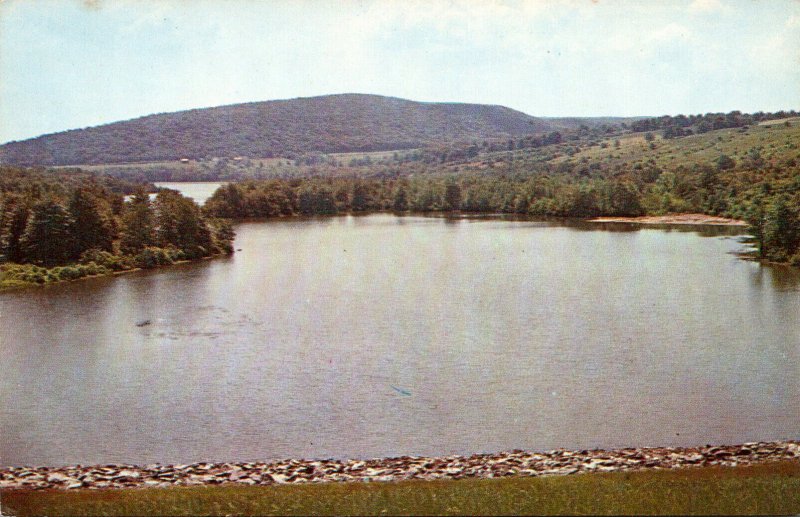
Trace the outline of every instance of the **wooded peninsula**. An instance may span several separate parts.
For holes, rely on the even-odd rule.
[[[148,268],[233,252],[232,243],[234,235],[230,222],[206,217],[195,202],[172,190],[161,190],[152,202],[145,188],[110,178],[78,172],[49,172],[1,167],[0,175],[0,252],[8,263],[0,265],[0,289],[50,283],[141,268]],[[125,201],[124,192],[132,192],[129,201]]]

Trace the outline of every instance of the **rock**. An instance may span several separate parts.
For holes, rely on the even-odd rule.
[[[274,482],[281,484],[287,483],[287,476],[280,474],[275,473],[270,477],[272,477]]]
[[[47,475],[46,481],[50,483],[62,483],[73,480],[69,476],[56,472]]]

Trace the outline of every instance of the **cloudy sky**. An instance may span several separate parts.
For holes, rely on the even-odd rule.
[[[502,104],[538,116],[652,115],[739,110],[748,112],[800,108],[800,1],[796,0],[449,0],[93,0],[0,0],[0,142],[162,112],[243,102],[350,92],[373,93],[426,101],[451,101]]]

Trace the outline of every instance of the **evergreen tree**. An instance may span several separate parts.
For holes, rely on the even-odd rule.
[[[126,205],[122,218],[122,227],[120,247],[122,252],[128,254],[135,254],[145,248],[154,244],[154,228],[153,215],[149,195],[143,189],[139,189],[132,197],[131,201]]]
[[[779,196],[767,212],[764,228],[764,242],[768,252],[768,256],[780,260],[785,260],[792,256],[797,249],[800,241],[800,220],[795,212],[791,209],[787,200],[784,196]]]
[[[11,262],[22,262],[23,256],[20,241],[25,231],[30,213],[30,210],[26,202],[21,198],[14,196],[9,196],[5,198],[0,211],[0,254],[4,255],[6,259]]]
[[[399,212],[403,212],[408,210],[408,196],[405,186],[399,185],[395,190],[392,204],[393,210]]]
[[[352,210],[357,211],[362,211],[367,210],[369,206],[368,191],[366,186],[362,182],[358,182],[353,186],[353,191],[351,204]]]
[[[155,203],[155,240],[158,245],[164,247],[172,245],[184,251],[190,259],[209,255],[212,251],[213,244],[211,231],[198,206],[195,202],[175,191],[163,190],[157,195]]]
[[[98,249],[104,251],[112,251],[115,236],[110,214],[108,209],[104,210],[97,198],[85,189],[76,189],[72,194],[68,207],[72,220],[71,231],[74,241],[75,248],[73,254],[73,258],[77,258],[85,251],[91,249]]]
[[[50,266],[66,262],[71,257],[74,250],[74,241],[70,232],[74,223],[68,211],[59,203],[51,199],[46,199],[33,206],[25,231],[20,240],[20,246],[24,261],[39,263]]]
[[[311,215],[334,214],[337,212],[335,200],[332,190],[327,185],[309,185],[305,184],[300,190],[298,194],[298,208],[299,212],[305,215]]]
[[[756,240],[759,256],[763,258],[766,257],[767,252],[765,240],[765,229],[766,221],[763,198],[759,196],[749,206],[745,215],[745,218],[749,225],[748,231]]]
[[[462,198],[461,187],[452,180],[447,182],[445,187],[444,202],[444,209],[446,210],[457,211],[461,209]]]

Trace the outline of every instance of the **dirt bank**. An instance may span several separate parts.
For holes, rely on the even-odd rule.
[[[687,448],[630,448],[614,450],[557,450],[546,452],[517,451],[469,456],[427,457],[406,457],[366,460],[287,460],[267,462],[215,463],[197,463],[189,465],[150,465],[144,466],[122,465],[80,466],[58,468],[44,467],[16,467],[0,469],[0,489],[93,488],[163,487],[181,485],[202,485],[230,483],[261,485],[295,483],[389,481],[409,479],[436,479],[485,478],[516,476],[568,475],[583,472],[600,472],[651,469],[666,469],[713,465],[730,466],[758,464],[773,461],[800,460],[800,441],[750,443],[732,446],[710,446]]]
[[[745,221],[721,217],[702,214],[684,213],[686,214],[674,214],[659,216],[617,217],[600,217],[588,220],[591,222],[606,223],[625,223],[648,224],[675,224],[698,225],[716,225],[739,226],[748,226]]]

